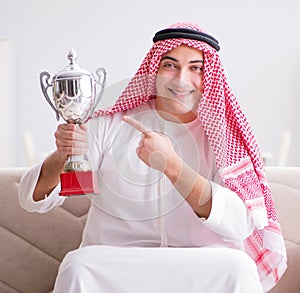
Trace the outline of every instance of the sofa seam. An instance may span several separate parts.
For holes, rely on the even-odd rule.
[[[1,279],[0,281],[8,287],[13,289],[17,292],[21,293],[23,292],[19,290],[13,286],[9,284]]]
[[[52,258],[58,262],[61,263],[61,260],[58,259],[51,254],[47,253],[46,251],[35,245],[30,241],[29,241],[23,237],[18,234],[11,231],[5,227],[2,226],[3,229],[14,235],[28,243],[35,248],[42,252],[48,256]]]

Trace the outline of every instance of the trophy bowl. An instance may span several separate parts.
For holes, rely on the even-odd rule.
[[[96,70],[97,79],[88,71],[79,67],[76,63],[77,55],[74,49],[71,49],[68,54],[68,58],[70,63],[65,69],[54,76],[51,82],[49,81],[50,77],[49,73],[45,71],[40,74],[40,82],[42,91],[47,101],[55,112],[57,120],[61,117],[68,123],[76,124],[80,125],[87,122],[93,115],[95,109],[102,95],[106,78],[106,72],[104,68],[100,68]],[[69,156],[64,168],[64,173],[61,174],[61,183],[62,189],[59,195],[69,195],[82,194],[97,193],[96,176],[91,170],[89,162],[85,156]],[[48,94],[49,88],[52,88],[52,95],[54,103],[51,100]],[[96,91],[99,86],[99,92]]]
[[[82,76],[78,78],[73,77],[73,79],[61,79],[63,78],[56,79],[53,85],[53,94],[57,109],[60,115],[66,122],[70,123],[81,124],[86,122],[95,102],[95,84],[94,80],[87,76]]]

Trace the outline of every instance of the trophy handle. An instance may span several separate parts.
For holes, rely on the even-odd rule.
[[[100,91],[96,97],[96,99],[93,107],[91,113],[91,118],[95,117],[94,116],[95,109],[97,106],[103,94],[105,84],[106,80],[106,71],[105,69],[101,67],[96,70],[97,77],[96,84],[100,85]]]
[[[49,104],[50,104],[51,108],[55,111],[56,115],[57,122],[59,119],[59,113],[58,111],[53,104],[50,99],[47,92],[49,87],[53,86],[49,83],[50,74],[49,73],[45,71],[40,74],[40,83],[42,91],[44,95],[44,96]],[[44,80],[45,82],[46,85],[44,85]]]

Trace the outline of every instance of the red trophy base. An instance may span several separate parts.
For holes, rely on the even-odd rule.
[[[64,196],[78,195],[93,194],[99,194],[98,187],[96,173],[91,171],[75,171],[77,172],[72,171],[70,172],[65,172],[60,174],[61,186],[61,190],[59,194],[59,195]]]

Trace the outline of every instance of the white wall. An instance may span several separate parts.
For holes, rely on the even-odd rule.
[[[73,46],[79,54],[78,64],[94,72],[99,66],[104,66],[108,72],[108,80],[107,99],[101,104],[110,104],[116,99],[121,87],[112,85],[133,75],[150,46],[153,35],[158,30],[178,21],[188,21],[197,22],[219,39],[222,47],[220,52],[230,84],[239,100],[251,123],[263,151],[272,153],[273,157],[269,160],[269,164],[276,164],[282,135],[286,130],[291,133],[292,144],[287,159],[287,165],[300,165],[299,111],[300,107],[299,81],[300,77],[300,40],[298,30],[300,26],[299,10],[300,5],[298,0],[258,0],[246,1],[234,0],[186,1],[154,0],[145,2],[136,0],[120,1],[72,0],[9,0],[0,0],[0,37],[10,39],[12,57],[9,96],[1,95],[1,99],[9,99],[15,105],[6,109],[13,120],[9,148],[14,151],[12,165],[19,166],[27,165],[22,143],[22,137],[27,131],[31,132],[35,148],[39,155],[46,153],[54,146],[54,133],[57,124],[54,113],[43,97],[39,84],[39,72],[46,70],[53,75],[67,65],[66,54]]]
[[[0,158],[1,166],[5,166],[7,167],[12,165],[14,160],[13,157],[13,144],[12,135],[14,135],[12,126],[13,121],[10,116],[10,110],[13,106],[13,101],[8,97],[12,97],[12,93],[10,91],[11,87],[10,83],[11,77],[10,75],[11,71],[10,69],[12,64],[11,56],[10,52],[11,52],[10,40],[5,38],[0,38],[0,98],[0,120],[1,118],[0,127]]]

